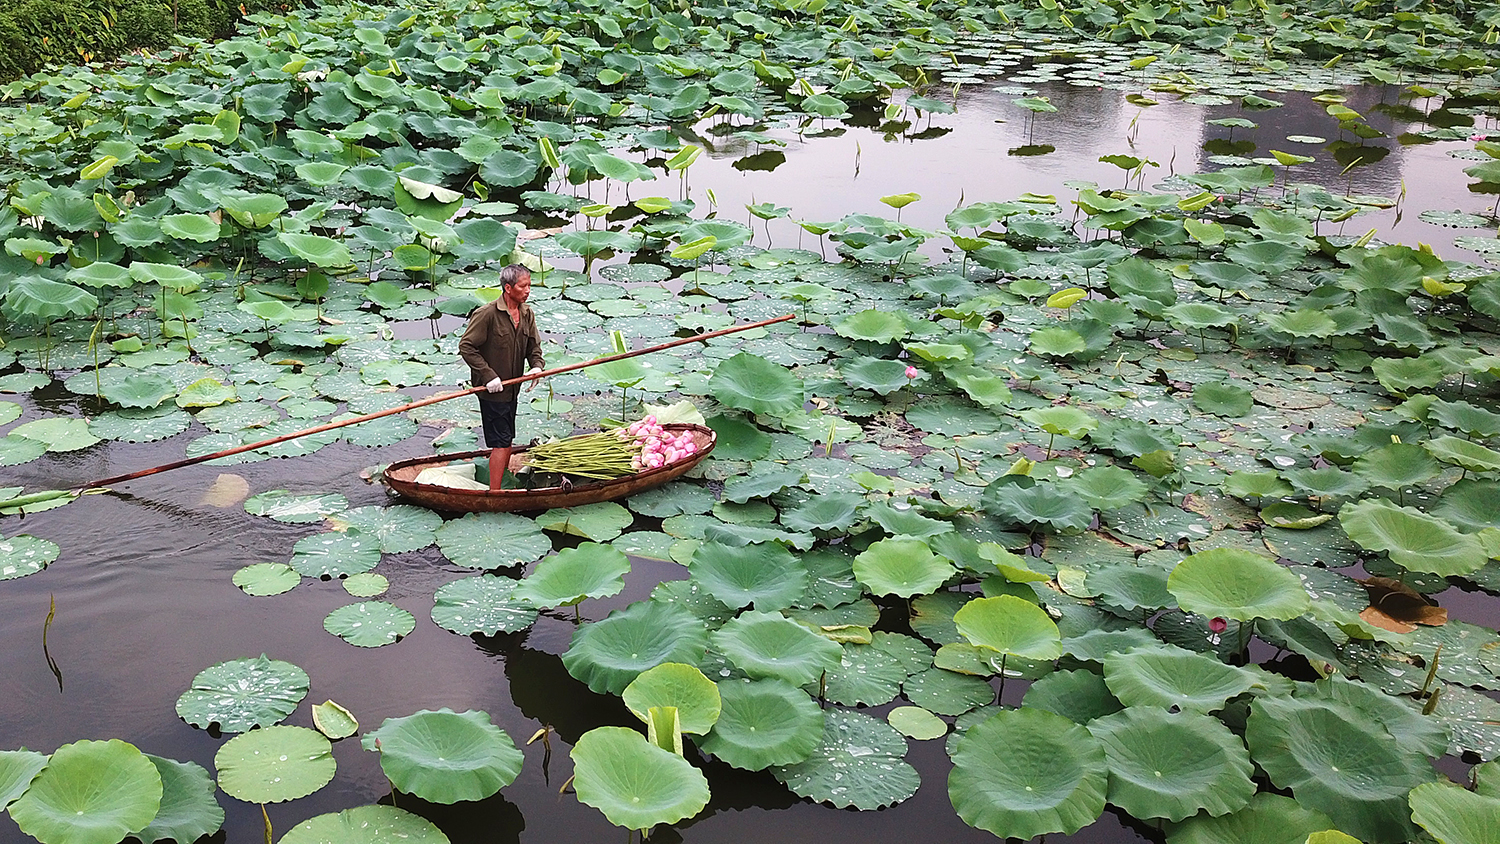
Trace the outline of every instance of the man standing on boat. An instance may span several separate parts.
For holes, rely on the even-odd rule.
[[[526,305],[531,285],[531,272],[520,264],[511,264],[500,271],[502,296],[493,303],[480,306],[473,311],[459,345],[460,355],[471,370],[473,387],[484,386],[488,392],[478,396],[486,445],[490,450],[490,489],[500,489],[511,456],[520,385],[503,386],[503,381],[520,377],[528,363],[527,376],[541,372],[543,365],[540,337],[533,310]],[[527,386],[528,391],[535,388],[537,381],[533,379]]]

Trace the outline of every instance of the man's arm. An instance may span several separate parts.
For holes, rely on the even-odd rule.
[[[543,369],[544,363],[539,332],[536,323],[534,311],[530,311],[527,328],[529,349],[527,357],[529,368],[537,370]]]
[[[473,315],[459,343],[460,356],[477,376],[476,380],[482,383],[487,382],[499,377],[490,364],[481,353],[481,348],[488,339],[488,319],[489,315],[481,312]],[[486,305],[481,308],[490,307]]]

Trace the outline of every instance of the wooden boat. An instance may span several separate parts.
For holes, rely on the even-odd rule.
[[[415,504],[449,512],[503,512],[544,510],[617,500],[664,484],[690,471],[712,451],[716,441],[715,431],[700,425],[676,423],[663,426],[671,435],[689,430],[697,447],[696,453],[659,467],[616,479],[591,481],[571,485],[493,490],[472,490],[415,481],[418,475],[426,469],[489,459],[489,450],[427,456],[392,463],[385,471],[383,480],[391,490]],[[528,466],[526,449],[518,446],[510,458],[510,472],[516,473]]]

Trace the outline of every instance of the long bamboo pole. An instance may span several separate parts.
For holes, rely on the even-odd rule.
[[[115,484],[278,444],[298,438],[372,420],[441,402],[485,392],[487,388],[482,386],[457,392],[442,394],[415,401],[399,407],[364,415],[341,421],[328,423],[297,432],[135,472],[92,481],[78,488],[87,489]],[[641,349],[559,367],[533,374],[525,375],[503,381],[503,386],[509,386],[606,363],[631,358],[717,337],[783,322],[795,318],[793,313],[784,316],[718,330]]]

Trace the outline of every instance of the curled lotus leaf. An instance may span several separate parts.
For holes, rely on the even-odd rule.
[[[898,537],[878,541],[855,557],[853,565],[855,577],[875,594],[908,597],[930,593],[955,574],[956,570],[951,561],[932,552],[926,542],[916,538]]]
[[[361,737],[362,747],[379,752],[381,768],[396,788],[430,802],[445,804],[486,799],[514,781],[522,768],[523,756],[508,735],[492,723],[488,713],[477,711],[457,713],[445,708],[436,711],[422,710],[410,716],[388,719],[377,729]]]
[[[958,632],[974,645],[1004,654],[1043,660],[1055,659],[1062,654],[1059,630],[1047,613],[1034,603],[1011,595],[1001,595],[996,597],[978,598],[966,604],[953,616]]]
[[[30,784],[48,763],[48,755],[26,750],[0,751],[0,809],[3,809],[25,792]]]
[[[711,730],[698,741],[700,748],[732,766],[746,770],[761,770],[771,766],[797,763],[807,758],[818,746],[823,734],[824,712],[807,693],[781,680],[769,679],[759,680],[725,680],[718,688],[722,706],[718,719]]]
[[[630,571],[630,563],[625,554],[607,545],[589,542],[559,552],[540,561],[531,575],[521,581],[514,594],[515,598],[539,608],[575,605],[588,598],[602,598],[617,594],[624,588],[623,576]]]
[[[837,669],[843,652],[838,644],[777,613],[750,611],[742,614],[709,636],[713,645],[736,665],[752,677],[781,679],[799,686],[815,681],[825,671]]]
[[[714,398],[727,406],[759,414],[782,417],[802,409],[804,397],[803,383],[784,367],[757,356],[742,352],[720,363],[709,380],[708,387]]]
[[[1336,824],[1325,814],[1300,804],[1292,798],[1265,792],[1255,795],[1246,807],[1230,814],[1214,817],[1205,813],[1189,818],[1176,828],[1168,839],[1168,844],[1221,844],[1232,841],[1238,844],[1306,844],[1312,834],[1333,828]]]
[[[710,795],[708,782],[701,772],[681,756],[651,745],[641,733],[622,727],[598,727],[582,735],[571,750],[575,773],[574,785],[579,801],[600,810],[611,823],[631,829],[648,829],[658,824],[675,822],[695,816],[706,806]]]
[[[1484,566],[1489,556],[1476,538],[1460,532],[1441,518],[1382,499],[1370,499],[1365,501],[1346,504],[1339,512],[1340,523],[1351,539],[1365,549],[1387,552],[1393,562],[1409,570],[1447,576],[1468,574]]]
[[[589,685],[590,690],[620,695],[641,672],[666,662],[696,664],[706,651],[707,633],[701,621],[688,610],[675,605],[650,601],[642,601],[611,613],[602,620],[580,627],[574,634],[569,648],[561,660],[571,676]]]
[[[649,711],[654,707],[671,706],[677,709],[682,733],[701,735],[713,728],[721,714],[721,696],[718,686],[696,667],[679,663],[664,663],[642,673],[626,687],[622,695],[625,705],[644,722],[649,721]]]
[[[948,785],[949,799],[964,822],[1004,838],[1026,839],[1051,833],[1071,834],[1094,822],[1104,810],[1108,769],[1103,745],[1082,727],[1054,713],[1026,708],[1000,711],[968,729],[956,743]]]
[[[81,741],[59,747],[23,794],[9,806],[8,813],[22,831],[46,844],[113,844],[146,827],[157,814],[163,797],[162,779],[155,766],[137,748],[119,739],[103,741]]]
[[[1176,822],[1202,811],[1214,817],[1244,808],[1257,789],[1250,777],[1254,769],[1244,743],[1217,719],[1203,714],[1177,713],[1150,707],[1133,707],[1121,712],[1095,719],[1087,725],[1089,732],[1103,745],[1109,770],[1108,801],[1140,819],[1161,818]]]
[[[1105,657],[1104,673],[1109,690],[1126,706],[1155,706],[1193,712],[1210,712],[1221,708],[1229,698],[1253,689],[1260,681],[1248,670],[1227,665],[1213,658],[1171,645],[1138,648]]]
[[[1296,575],[1266,556],[1241,549],[1217,548],[1191,555],[1180,562],[1168,577],[1167,588],[1185,611],[1211,617],[1220,617],[1241,621],[1251,621],[1257,618],[1287,620],[1299,617],[1310,608],[1310,600]]]
[[[809,580],[806,568],[801,561],[783,546],[774,542],[753,543],[741,546],[726,545],[718,542],[704,542],[694,551],[689,567],[695,581],[725,605],[736,609],[753,604],[758,611],[780,610],[788,608],[805,593]]]

